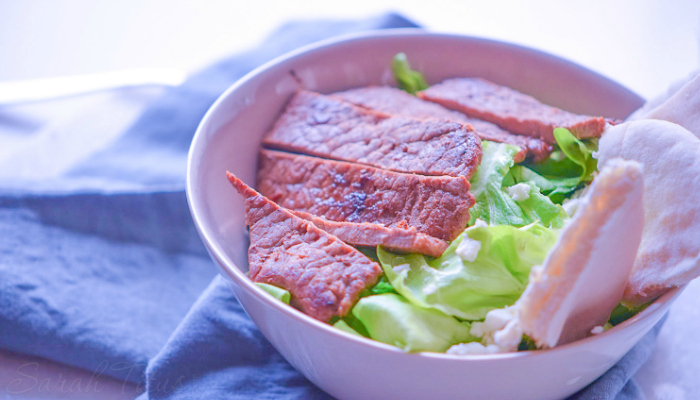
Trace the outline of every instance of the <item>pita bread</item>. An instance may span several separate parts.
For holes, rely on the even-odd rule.
[[[624,123],[607,129],[599,143],[599,168],[603,168],[617,157],[640,162],[644,165],[645,191],[644,195],[645,223],[642,239],[628,285],[625,291],[624,300],[634,304],[640,304],[652,300],[672,287],[684,285],[700,275],[700,140],[683,127],[669,122],[657,120],[642,120]]]
[[[667,95],[661,97],[662,101],[658,99],[653,100],[644,105],[641,109],[635,112],[629,119],[634,120],[652,119],[669,121],[682,126],[698,137],[700,137],[700,74],[696,74],[692,79],[684,81],[682,85],[676,84],[671,87]]]
[[[550,347],[571,342],[587,336],[593,327],[606,324],[611,312],[621,299],[641,240],[644,220],[643,199],[644,186],[642,166],[635,161],[612,160],[600,173],[583,199],[573,219],[562,232],[559,239],[541,266],[532,270],[527,288],[516,304],[519,320],[524,333],[530,336],[539,347]]]

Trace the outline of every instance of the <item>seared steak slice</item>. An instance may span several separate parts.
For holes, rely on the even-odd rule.
[[[251,280],[274,285],[288,290],[292,296],[291,304],[306,314],[323,322],[329,322],[333,316],[341,317],[347,314],[358,299],[360,293],[375,284],[382,273],[380,266],[365,256],[361,252],[315,226],[310,222],[295,216],[258,193],[231,174],[227,172],[228,179],[240,194],[245,198],[246,212],[246,222],[250,229],[250,244],[248,256]]]
[[[413,227],[406,229],[391,227],[386,227],[378,224],[370,223],[339,222],[329,220],[300,211],[291,211],[294,215],[312,222],[317,227],[337,237],[347,243],[358,246],[369,246],[374,247],[380,245],[394,251],[403,252],[415,252],[435,257],[439,257],[448,248],[448,243],[442,240],[419,232]]]
[[[553,129],[557,127],[563,127],[568,129],[578,138],[600,137],[604,129],[606,122],[605,118],[574,114],[542,103],[532,97],[506,87],[498,85],[480,78],[457,78],[446,80],[418,93],[419,98],[440,104],[450,109],[459,111],[471,117],[491,122],[510,132],[539,138],[554,145]]]
[[[260,152],[257,187],[261,193],[281,206],[293,210],[306,212],[333,221],[344,221],[356,223],[371,223],[393,228],[406,226],[413,227],[419,232],[444,240],[451,241],[463,231],[469,220],[469,209],[475,202],[473,195],[469,192],[470,185],[466,177],[436,177],[399,173],[357,164],[266,150]]]
[[[446,109],[438,104],[423,100],[404,91],[396,88],[385,86],[372,86],[335,93],[333,95],[355,104],[374,110],[390,114],[422,119],[434,118],[472,125],[481,139],[510,144],[520,147],[521,151],[515,155],[515,162],[521,162],[529,155],[537,161],[546,158],[552,152],[552,146],[536,138],[513,134],[500,128],[496,125],[482,120],[468,117],[462,113]]]
[[[400,172],[429,175],[472,176],[481,161],[482,153],[480,140],[471,126],[452,122],[435,120],[423,121],[405,117],[391,116],[354,105],[337,98],[301,90],[290,101],[272,129],[263,140],[263,146],[339,160],[359,163]]]

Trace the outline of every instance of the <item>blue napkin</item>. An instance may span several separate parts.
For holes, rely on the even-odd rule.
[[[330,398],[293,369],[262,336],[213,267],[192,225],[183,190],[187,150],[198,122],[215,99],[236,80],[260,64],[297,47],[338,34],[373,29],[416,26],[395,13],[360,21],[314,21],[289,23],[281,28],[258,48],[223,61],[195,75],[154,102],[138,121],[110,146],[93,155],[55,180],[0,183],[0,348],[40,356],[142,385],[145,392],[139,399],[220,398],[258,399],[273,398],[307,399]],[[639,390],[630,378],[652,351],[659,325],[614,368],[574,398],[581,399],[638,399]]]

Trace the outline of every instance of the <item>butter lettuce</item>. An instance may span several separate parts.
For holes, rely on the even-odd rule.
[[[432,260],[420,254],[394,254],[380,247],[377,252],[383,271],[395,290],[413,304],[420,307],[437,310],[462,319],[471,320],[483,319],[488,311],[514,304],[526,287],[530,270],[533,266],[541,264],[558,237],[558,231],[546,228],[536,222],[520,228],[505,225],[489,226],[475,226],[467,229],[454,241],[441,257]],[[479,248],[472,262],[463,259],[466,250],[475,245]]]
[[[335,324],[334,322],[333,327],[351,334],[359,336],[364,336],[354,329],[344,320],[340,319]]]
[[[548,197],[542,194],[537,180],[529,179],[519,176],[517,181],[510,170],[515,166],[513,158],[519,149],[512,145],[487,141],[482,141],[483,153],[482,161],[476,172],[470,181],[471,185],[471,191],[475,197],[476,202],[470,211],[471,218],[470,225],[473,225],[476,219],[480,219],[492,225],[499,225],[524,226],[536,221],[541,221],[544,226],[562,227],[569,218],[561,206],[553,203]],[[507,187],[524,181],[530,186],[529,199],[516,202],[506,191]],[[539,183],[548,184],[547,180],[542,178]]]
[[[382,276],[378,282],[369,291],[369,295],[374,295],[388,293],[396,293],[391,283],[387,280],[386,276]]]
[[[528,199],[517,201],[518,205],[522,211],[527,221],[539,221],[543,224],[555,228],[562,228],[566,222],[570,219],[567,213],[561,205],[553,203],[550,198],[542,194],[539,187],[533,181],[527,181],[526,184],[530,187]]]
[[[585,184],[590,183],[593,178],[593,174],[597,169],[597,161],[593,156],[593,152],[597,150],[597,140],[580,141],[571,132],[564,128],[556,128],[553,133],[559,149],[555,150],[547,159],[537,163],[527,163],[513,167],[508,178],[516,183],[521,182],[533,182],[540,188],[542,193],[546,195],[555,203],[561,204],[563,200]]]
[[[643,310],[648,306],[651,302],[636,306],[629,304],[625,304],[624,302],[617,305],[612,311],[608,322],[613,326],[625,321]]]
[[[528,224],[520,208],[515,202],[502,188],[504,178],[514,164],[513,157],[520,150],[515,146],[487,141],[482,141],[483,154],[482,161],[477,170],[470,180],[471,186],[470,190],[475,197],[476,203],[470,210],[471,219],[470,224],[471,226],[477,218],[495,225],[509,225],[520,226]]]
[[[470,334],[470,323],[462,322],[435,309],[428,309],[415,306],[399,295],[388,293],[361,298],[352,310],[352,314],[360,321],[366,329],[370,338],[388,344],[396,346],[408,352],[430,351],[435,352],[444,352],[454,344],[478,340]]]
[[[428,88],[428,85],[422,74],[411,69],[405,53],[397,53],[394,57],[391,63],[391,69],[394,77],[400,88],[409,93],[414,94],[418,91]]]
[[[273,285],[257,282],[255,284],[262,289],[277,299],[289,305],[291,297],[290,292],[282,288]]]
[[[581,168],[581,172],[580,177],[581,181],[591,181],[593,172],[597,169],[597,161],[592,154],[594,150],[578,139],[568,130],[564,128],[555,128],[553,132],[557,144],[566,157]],[[589,142],[592,147],[593,142]]]

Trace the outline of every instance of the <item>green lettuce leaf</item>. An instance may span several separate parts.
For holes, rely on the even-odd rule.
[[[430,260],[420,254],[394,254],[379,247],[377,253],[384,272],[396,291],[416,306],[438,310],[461,319],[472,320],[483,319],[488,311],[514,304],[525,289],[532,266],[541,264],[558,237],[558,231],[534,223],[521,228],[504,225],[490,226],[475,226],[467,229],[454,241],[441,257]],[[473,261],[466,261],[458,254],[463,253],[475,240],[481,246]],[[460,247],[465,240],[467,246]]]
[[[477,170],[470,180],[471,186],[470,190],[475,197],[476,203],[470,210],[471,219],[469,225],[473,225],[476,219],[480,219],[490,224],[497,225],[505,225],[522,226],[528,223],[527,219],[520,208],[508,194],[502,190],[503,181],[510,169],[514,164],[513,157],[519,151],[518,147],[506,144],[487,141],[482,141],[483,154],[482,161]]]
[[[542,193],[546,195],[556,204],[560,204],[575,191],[593,179],[593,174],[597,169],[597,161],[592,154],[597,148],[597,140],[582,141],[578,139],[565,128],[556,128],[553,133],[559,149],[554,151],[547,159],[537,163],[526,162],[522,165],[517,165],[511,169],[510,178],[517,183],[522,182],[533,182],[540,188]]]
[[[426,89],[429,86],[425,80],[422,74],[411,69],[405,53],[397,53],[394,57],[391,64],[391,68],[394,77],[400,88],[409,93],[414,94],[418,91]]]
[[[619,303],[616,307],[611,313],[610,317],[608,322],[613,326],[617,325],[627,320],[646,308],[650,303],[646,303],[638,306],[631,305],[623,303]]]
[[[581,141],[576,138],[570,131],[564,128],[555,128],[553,132],[556,142],[563,153],[573,162],[581,167],[582,171],[580,177],[582,182],[591,180],[593,172],[597,170],[597,160],[592,156],[593,150]]]
[[[372,295],[382,294],[389,293],[396,293],[393,287],[384,274],[377,283],[377,284],[370,289],[369,293]]]
[[[257,282],[255,282],[256,285],[277,299],[289,305],[291,297],[290,292],[282,288],[277,287],[273,285]]]
[[[531,169],[523,165],[516,165],[511,170],[509,176],[513,183],[530,182],[534,183],[541,189],[541,193],[545,195],[555,204],[561,204],[564,199],[568,197],[580,187],[581,183],[580,176],[555,178],[553,177],[547,178]],[[573,167],[578,169],[577,165],[572,163]],[[545,161],[545,164],[550,164],[550,161]],[[563,176],[571,171],[566,171]]]
[[[562,228],[570,218],[562,206],[558,204],[553,203],[549,197],[542,194],[539,187],[533,181],[523,182],[530,186],[529,195],[528,199],[522,200],[516,202],[523,212],[528,222],[540,221],[545,226],[550,226],[554,228]]]
[[[342,319],[340,319],[332,326],[343,331],[359,336],[363,336],[350,326],[347,322]]]
[[[470,181],[471,185],[470,190],[475,197],[476,202],[470,211],[470,225],[474,224],[476,219],[480,219],[491,225],[500,225],[523,226],[539,220],[544,226],[562,227],[568,218],[565,212],[561,206],[553,203],[549,198],[541,193],[539,183],[550,188],[548,179],[533,175],[523,176],[523,168],[514,165],[513,157],[520,149],[511,145],[486,141],[482,141],[483,154],[482,161],[476,172]],[[530,185],[529,199],[515,202],[504,188],[521,182]]]
[[[444,352],[453,345],[476,340],[470,333],[470,323],[462,322],[437,310],[417,307],[398,295],[388,293],[361,298],[352,310],[352,314],[363,324],[372,339],[388,344],[396,346],[408,352],[430,351],[435,352]]]

